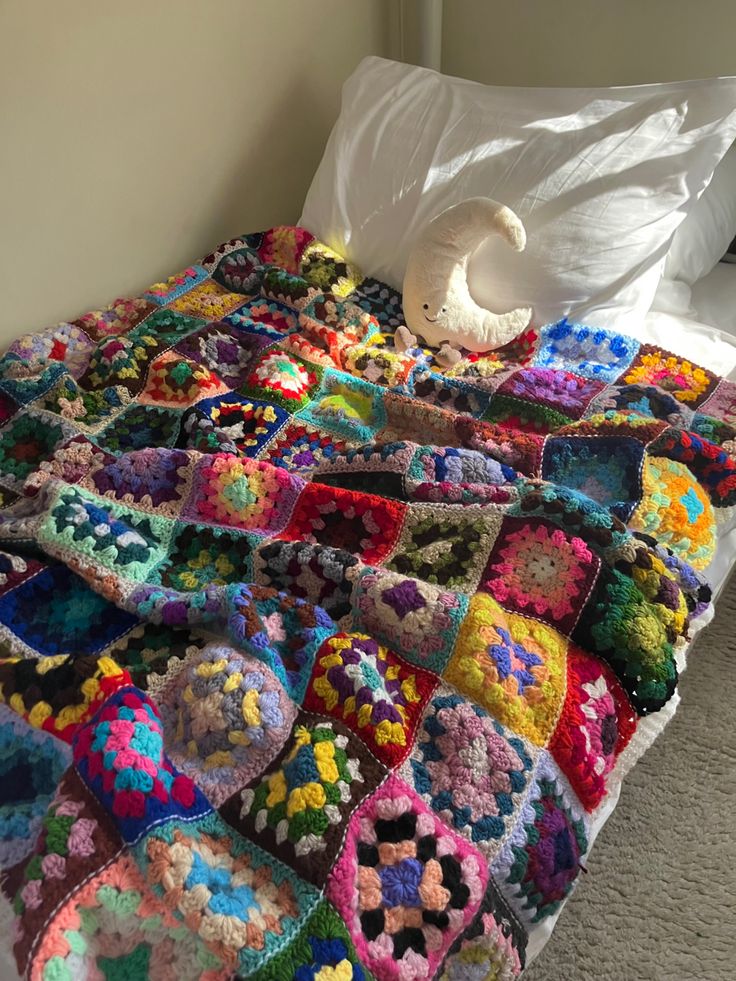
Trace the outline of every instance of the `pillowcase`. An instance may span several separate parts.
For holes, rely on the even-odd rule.
[[[652,301],[651,310],[684,317],[692,317],[695,313],[692,303],[692,291],[690,285],[679,280],[669,279],[663,277],[659,282]]]
[[[666,261],[664,275],[668,279],[676,279],[692,285],[710,272],[726,252],[736,232],[736,147],[731,147],[714,171],[712,179],[675,233]]]
[[[709,274],[696,282],[692,289],[692,303],[696,318],[703,323],[709,324],[736,337],[736,266],[728,263],[718,263]]]
[[[736,136],[736,78],[603,89],[547,89],[491,87],[371,56],[363,60],[344,86],[341,112],[305,201],[301,223],[368,273],[400,289],[407,257],[419,230],[444,208],[470,197],[487,196],[510,206],[526,224],[527,250],[518,255],[497,239],[490,239],[472,256],[468,283],[475,301],[497,313],[531,304],[536,325],[565,316],[632,334],[651,303],[674,231]]]

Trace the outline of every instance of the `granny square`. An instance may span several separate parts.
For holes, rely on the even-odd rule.
[[[266,587],[237,584],[227,589],[230,612],[228,623],[229,634],[237,646],[249,652],[272,669],[291,698],[298,704],[302,704],[317,652],[325,639],[335,632],[335,622],[319,607],[308,603],[304,600]]]
[[[0,597],[0,630],[19,639],[34,656],[44,656],[72,653],[76,655],[94,653],[101,650],[127,631],[138,622],[136,617],[120,609],[89,588],[84,581],[62,564],[54,563]]]
[[[138,325],[150,314],[157,309],[158,305],[142,297],[118,298],[109,306],[101,310],[89,312],[73,322],[80,329],[95,342],[109,335],[122,335]]]
[[[583,811],[564,778],[546,753],[538,763],[534,783],[522,811],[521,817],[490,869],[505,898],[519,918],[528,925],[541,921],[555,913],[574,886],[588,848],[589,830]]]
[[[249,977],[254,981],[284,981],[288,978],[297,981],[318,981],[322,978],[339,980],[342,974],[348,981],[370,981],[370,976],[360,961],[346,927],[334,908],[328,901],[322,900],[287,947]]]
[[[362,283],[362,273],[353,265],[323,243],[313,240],[303,251],[299,267],[299,273],[310,285],[338,297],[346,297]]]
[[[283,534],[285,538],[309,541],[322,545],[338,548],[359,556],[367,563],[378,563],[387,556],[394,545],[407,509],[404,504],[374,495],[331,487],[316,483],[310,483],[305,486],[298,499],[290,522]]]
[[[417,369],[413,376],[411,384],[411,394],[425,402],[458,412],[480,417],[488,407],[490,400],[489,394],[468,384],[461,380],[449,378],[426,369]]]
[[[293,542],[275,541],[260,546],[254,559],[255,579],[259,584],[273,587],[309,601],[322,607],[336,623],[352,613],[351,598],[360,567],[359,558],[342,550],[301,541]]]
[[[59,774],[52,792],[46,799],[33,844],[33,851],[13,873],[15,893],[13,904],[16,914],[22,918],[22,925],[16,934],[14,946],[20,965],[27,963],[31,948],[40,943],[41,949],[49,950],[41,931],[62,921],[69,928],[69,916],[56,917],[56,913],[86,880],[96,878],[100,871],[122,849],[122,841],[112,821],[99,806],[73,767],[68,767],[63,774]],[[63,945],[63,952],[52,948],[45,957],[64,962],[64,953],[73,954],[68,945]],[[41,766],[48,779],[51,771]]]
[[[514,825],[532,779],[537,750],[530,742],[508,730],[475,703],[471,702],[449,686],[443,684],[431,697],[422,715],[410,756],[401,769],[401,776],[446,823],[469,840],[490,860],[498,853],[505,837]]]
[[[623,688],[607,664],[573,644],[568,650],[567,667],[568,682],[566,700],[556,729],[549,746],[550,752],[586,809],[590,812],[600,803],[607,791],[607,778],[614,766],[618,756],[628,743],[636,727],[636,714]]]
[[[134,396],[142,389],[148,364],[164,350],[152,327],[150,332],[145,322],[126,334],[112,335],[101,338],[91,353],[86,369],[79,377],[80,387],[86,390],[98,390],[105,387],[118,386]]]
[[[177,522],[166,559],[158,569],[158,577],[162,585],[183,591],[202,589],[210,585],[224,585],[234,582],[247,582],[253,579],[253,551],[260,539],[253,534],[187,522]]]
[[[503,519],[501,512],[490,507],[423,504],[413,504],[408,509],[402,532],[394,553],[387,563],[388,569],[443,588],[471,592],[478,585]]]
[[[159,978],[170,972],[180,981],[225,981],[229,974],[220,957],[196,934],[177,918],[162,900],[152,894],[135,861],[129,855],[120,855],[102,871],[85,880],[71,899],[55,913],[32,957],[29,973],[35,976],[70,978],[99,977],[110,979]]]
[[[228,387],[218,375],[207,367],[173,351],[169,351],[152,361],[148,371],[145,385],[138,397],[140,403],[177,408],[185,408],[204,399],[213,397],[228,391]]]
[[[197,416],[210,421],[234,449],[233,451],[248,456],[256,456],[273,438],[289,419],[288,413],[278,406],[243,395],[231,392],[216,398],[204,400],[197,405],[194,411]]]
[[[152,510],[167,516],[176,516],[188,494],[193,469],[190,457],[186,452],[162,447],[151,447],[123,454],[116,458],[107,457],[108,462],[94,468],[83,484],[105,498],[113,499],[121,503]],[[68,480],[73,484],[79,481]]]
[[[575,628],[573,639],[584,648],[597,654],[610,664],[639,715],[655,711],[665,703],[676,686],[678,674],[671,644],[667,638],[675,621],[672,606],[679,605],[676,588],[667,584],[672,581],[666,575],[661,578],[661,609],[649,602],[637,583],[618,570],[603,566],[596,587]],[[637,624],[637,632],[632,632],[627,626],[632,622]],[[642,638],[652,638],[658,642],[646,642]]]
[[[187,336],[177,344],[176,349],[179,353],[206,367],[217,374],[230,388],[237,388],[243,383],[251,363],[263,350],[269,347],[272,341],[268,338],[238,330],[224,320],[208,325]]]
[[[673,397],[691,408],[696,408],[706,401],[715,389],[719,379],[715,374],[682,358],[649,344],[641,345],[637,356],[623,376],[623,381],[627,384],[646,384],[658,386],[671,393]]]
[[[79,729],[73,741],[74,762],[82,779],[112,817],[123,839],[129,844],[134,844],[151,828],[174,817],[190,820],[211,811],[210,805],[189,777],[177,771],[164,752],[162,723],[159,711],[144,693],[132,686],[120,689],[109,698],[94,718]]]
[[[68,373],[67,366],[55,360],[37,363],[33,360],[28,364],[15,354],[9,353],[0,363],[0,392],[17,404],[25,406],[40,398]]]
[[[424,706],[437,684],[436,675],[406,663],[399,656],[366,635],[355,633],[338,633],[326,640],[317,652],[311,678],[304,699],[304,707],[339,719],[358,735],[381,761],[393,768],[406,757],[412,745],[416,728]]]
[[[189,775],[216,807],[268,766],[290,735],[296,714],[296,707],[274,674],[263,662],[222,644],[212,643],[188,657],[177,674],[156,691],[162,721],[166,750],[173,764],[183,773]]]
[[[469,698],[474,700],[500,722],[538,746],[546,745],[553,731],[563,703],[566,686],[566,650],[569,643],[561,634],[537,620],[506,613],[488,594],[478,593],[471,597],[469,611],[461,625],[454,653],[442,676]]]
[[[126,390],[120,387],[109,386],[98,391],[87,391],[79,386],[72,376],[68,374],[63,376],[43,395],[35,403],[36,408],[43,409],[62,417],[66,421],[87,432],[95,431],[104,423],[109,422],[125,405],[129,396]]]
[[[383,283],[371,277],[365,277],[356,290],[347,297],[349,301],[355,303],[375,318],[382,327],[389,328],[392,334],[394,328],[405,323],[403,312],[401,295],[395,290]]]
[[[209,280],[204,282],[171,301],[170,308],[186,315],[200,318],[207,321],[220,320],[243,304],[243,296],[236,292],[230,292],[217,282]]]
[[[286,525],[303,484],[299,477],[289,475],[282,469],[248,459],[224,453],[201,457],[197,465],[190,500],[182,512],[182,517],[247,530],[273,534],[280,532]]]
[[[532,366],[519,369],[511,374],[497,389],[498,395],[506,395],[535,404],[546,406],[569,418],[580,419],[594,397],[606,388],[605,381],[578,376],[567,370]]]
[[[324,431],[300,422],[291,421],[265,449],[264,458],[276,466],[298,473],[312,470],[332,458],[346,447],[345,442]]]
[[[728,425],[736,425],[736,383],[721,378],[713,391],[706,400],[701,403],[699,410],[703,414],[719,418]]]
[[[26,334],[14,340],[8,348],[8,352],[30,361],[36,358],[58,361],[63,361],[70,375],[75,378],[80,377],[86,369],[97,339],[74,323],[61,322],[53,327],[34,334]]]
[[[705,570],[715,555],[716,543],[715,520],[712,504],[706,491],[696,479],[685,463],[658,456],[649,456],[644,462],[642,476],[643,492],[641,501],[629,520],[629,525],[632,530],[653,536],[676,555],[698,570]]]
[[[432,978],[457,936],[471,923],[481,904],[488,881],[488,867],[482,855],[472,845],[441,822],[418,796],[395,775],[391,775],[373,796],[364,801],[350,820],[343,852],[328,881],[326,893],[348,927],[359,957],[377,977],[392,981]]]
[[[52,421],[54,417],[49,414],[39,416],[27,411],[23,414],[15,416],[0,433],[0,466],[6,481],[18,486],[43,462],[51,458],[60,442],[71,435],[60,422]]]
[[[487,889],[477,917],[460,939],[455,941],[450,950],[451,957],[446,961],[442,981],[464,981],[468,978],[480,977],[490,979],[513,979],[521,974],[526,962],[527,932],[504,899],[493,878],[489,876]]]
[[[375,384],[385,385],[395,391],[407,394],[412,394],[412,380],[418,370],[415,359],[408,353],[399,352],[393,346],[391,334],[374,334],[363,343],[352,345],[343,354],[343,367],[356,377],[362,378]]]
[[[100,498],[81,488],[61,485],[54,495],[55,499],[38,531],[39,541],[52,546],[55,552],[68,548],[77,552],[79,566],[86,561],[108,568],[117,568],[124,578],[144,582],[153,568],[165,558],[173,530],[173,521],[159,514],[149,514],[125,507],[109,499]]]
[[[315,365],[310,365],[288,351],[275,349],[264,352],[251,367],[245,378],[240,390],[245,393],[277,404],[292,413],[307,405],[321,378],[322,369]]]
[[[289,944],[296,937],[320,899],[317,890],[268,853],[244,838],[222,820],[216,812],[194,821],[173,820],[152,830],[135,848],[135,856],[144,873],[146,885],[187,929],[188,934],[202,940],[210,951],[215,952],[226,971],[215,978],[224,981],[235,972],[248,976]]]
[[[294,274],[299,272],[302,257],[307,246],[314,241],[314,236],[305,228],[298,226],[280,225],[259,234],[257,248],[263,262],[273,264],[278,268]],[[253,245],[255,237],[248,236],[249,244]]]
[[[506,516],[503,523],[480,581],[480,588],[489,593],[508,610],[538,617],[564,633],[571,632],[596,581],[601,560],[581,538],[567,534],[551,522],[536,518]]]
[[[91,718],[109,695],[122,686],[130,683],[130,677],[106,652],[88,655],[66,654],[46,658],[32,657],[11,657],[0,659],[0,683],[4,700],[31,726],[37,727],[69,744],[80,724]]]
[[[493,395],[488,410],[483,414],[483,419],[517,431],[542,435],[553,432],[568,425],[573,421],[571,416],[567,416],[546,404],[534,402],[514,396],[498,392]]]
[[[666,420],[673,424],[686,424],[691,419],[693,412],[684,402],[678,400],[662,389],[650,384],[620,384],[606,388],[590,405],[588,416],[613,409],[639,413],[644,417],[642,421],[651,423],[652,419]]]
[[[291,308],[281,303],[263,298],[257,298],[246,303],[237,311],[224,318],[225,322],[242,331],[266,338],[271,342],[280,340],[297,330],[298,324],[296,315]]]
[[[325,719],[302,710],[297,717],[292,736],[272,766],[221,807],[222,816],[240,832],[295,869],[301,877],[321,888],[333,867],[343,843],[347,819],[358,803],[380,783],[386,772],[361,741],[339,722]]]
[[[413,664],[441,673],[450,657],[454,648],[460,625],[468,608],[468,597],[464,594],[445,589],[417,579],[380,569],[365,571],[357,583],[354,602],[360,627],[381,642],[390,646]]]
[[[0,707],[0,780],[3,790],[0,800],[0,862],[5,871],[34,852],[49,804],[56,793],[59,782],[72,761],[69,748],[49,734],[34,728],[3,703]],[[4,697],[10,699],[11,694],[3,685]],[[37,713],[33,721],[38,723]]]
[[[566,436],[550,437],[545,442],[542,461],[542,477],[579,491],[607,508],[622,521],[627,521],[640,501],[643,493],[642,470],[644,465],[645,447],[637,438],[624,436]]]
[[[312,395],[312,402],[297,414],[297,418],[307,423],[332,433],[346,440],[358,443],[370,442],[386,424],[386,412],[383,402],[383,394],[380,387],[340,371],[327,369],[318,388]]]
[[[213,269],[211,278],[228,290],[246,297],[259,292],[263,274],[262,261],[256,249],[243,240],[233,240],[205,259],[203,265]]]
[[[180,410],[150,406],[141,404],[132,404],[121,412],[113,422],[107,426],[95,437],[95,441],[104,449],[116,454],[152,447],[173,447],[179,434],[181,414]]]
[[[0,597],[43,569],[44,565],[36,559],[27,559],[9,552],[0,551]]]
[[[606,382],[614,382],[630,367],[640,348],[640,343],[632,338],[602,329],[575,324],[564,319],[556,323],[543,327],[539,335],[539,345],[531,363],[539,367],[570,371],[584,378]]]
[[[208,278],[207,270],[200,265],[192,265],[176,275],[168,277],[166,281],[154,284],[143,294],[145,299],[160,307],[168,304],[173,300],[190,290],[195,286]]]
[[[179,671],[185,658],[190,654],[203,649],[207,642],[196,630],[149,622],[139,624],[105,650],[120,665],[127,670],[134,684],[156,697],[156,692],[168,678]]]

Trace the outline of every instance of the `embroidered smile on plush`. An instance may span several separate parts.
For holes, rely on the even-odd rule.
[[[488,198],[475,197],[448,208],[432,220],[416,241],[408,261],[403,286],[403,302],[406,324],[397,329],[395,341],[398,348],[406,349],[417,345],[417,335],[422,337],[431,345],[439,347],[444,359],[451,362],[460,361],[460,347],[472,352],[486,352],[507,344],[528,326],[533,312],[529,307],[520,307],[504,314],[495,314],[479,306],[470,295],[467,278],[468,261],[481,243],[494,234],[500,235],[515,251],[522,252],[526,244],[526,233],[521,220],[507,207]]]

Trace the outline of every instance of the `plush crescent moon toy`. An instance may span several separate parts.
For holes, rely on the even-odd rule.
[[[453,363],[460,359],[459,347],[474,352],[484,352],[503,346],[524,330],[531,320],[532,310],[525,306],[500,315],[482,308],[473,299],[468,289],[467,268],[470,258],[480,244],[493,234],[498,234],[516,251],[523,251],[526,243],[525,229],[517,215],[507,207],[488,198],[477,197],[468,199],[447,209],[432,220],[418,238],[408,260],[403,285],[403,307],[407,326],[397,328],[394,344],[401,350],[418,345],[417,336],[422,335],[427,343],[440,348],[441,358]]]

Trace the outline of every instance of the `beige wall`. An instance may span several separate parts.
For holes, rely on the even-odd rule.
[[[616,85],[736,74],[736,3],[732,0],[444,0],[443,37],[443,72],[491,84],[524,85]]]
[[[395,55],[392,0],[51,0],[0,0],[0,350],[16,335],[73,317],[119,296],[136,292],[207,253],[215,244],[238,233],[295,221],[338,109],[341,83],[365,54]]]

